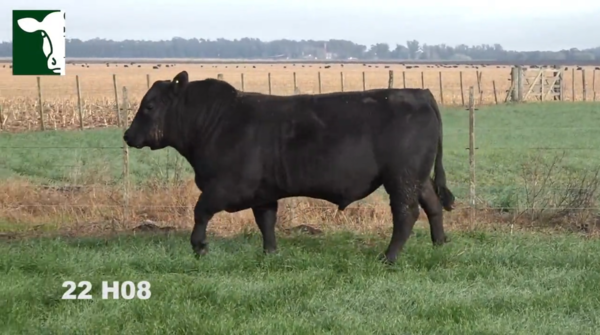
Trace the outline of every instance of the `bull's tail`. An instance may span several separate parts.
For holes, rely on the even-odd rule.
[[[435,112],[438,119],[440,128],[439,133],[439,137],[437,147],[437,152],[434,165],[434,173],[433,182],[435,191],[444,209],[450,212],[454,207],[455,196],[453,194],[448,188],[446,184],[446,177],[444,168],[442,163],[443,153],[443,129],[441,115],[436,100],[430,91],[431,99],[431,105]]]

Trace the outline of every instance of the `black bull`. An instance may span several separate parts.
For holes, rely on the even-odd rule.
[[[154,150],[171,146],[187,159],[195,171],[195,182],[201,193],[194,210],[195,225],[191,234],[191,245],[197,255],[207,253],[206,229],[211,218],[220,211],[233,212],[251,208],[263,238],[263,250],[268,253],[277,251],[275,232],[279,199],[297,196],[305,196],[329,201],[343,210],[352,203],[367,196],[383,185],[390,198],[390,205],[393,218],[393,233],[385,255],[387,261],[394,262],[408,238],[418,217],[420,205],[428,216],[433,245],[447,242],[443,227],[443,208],[449,211],[453,208],[454,196],[447,186],[442,160],[442,122],[436,101],[428,89],[376,89],[367,91],[311,95],[277,96],[240,92],[224,81],[211,79],[189,82],[187,71],[182,71],[172,80],[156,81],[145,95],[124,139],[129,146]],[[433,166],[434,178],[429,177]]]

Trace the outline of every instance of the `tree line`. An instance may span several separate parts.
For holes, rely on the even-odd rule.
[[[454,46],[443,44],[431,45],[412,40],[392,46],[386,43],[379,43],[369,46],[359,44],[346,40],[331,39],[327,40],[303,40],[297,41],[285,39],[270,41],[262,41],[256,38],[246,38],[230,40],[221,38],[215,40],[201,39],[187,39],[176,37],[169,40],[152,41],[142,40],[132,40],[116,41],[97,38],[84,41],[77,39],[66,39],[66,56],[76,58],[209,58],[232,59],[321,59],[344,60],[348,59],[369,60],[401,60],[460,61],[481,60],[515,62],[555,62],[560,63],[568,61],[587,62],[600,61],[600,47],[580,50],[576,48],[557,51],[533,51],[523,52],[506,50],[499,44],[486,44],[469,46],[462,44]],[[0,47],[0,57],[12,57],[12,42],[1,42]]]

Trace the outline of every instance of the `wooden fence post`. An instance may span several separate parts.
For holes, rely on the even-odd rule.
[[[596,76],[596,70],[594,67],[594,70],[592,72],[593,75],[592,80],[592,89],[593,101],[596,101],[596,92],[595,88]]]
[[[475,158],[474,154],[475,150],[475,133],[474,135],[475,119],[474,112],[475,110],[474,105],[475,103],[474,90],[473,86],[469,86],[469,109],[468,107],[469,114],[469,159],[470,181],[469,194],[471,209],[471,223],[475,222],[474,221],[475,211],[476,200],[475,202],[476,192],[475,194],[476,189],[475,170]]]
[[[483,93],[481,87],[481,80],[482,72],[478,71],[476,71],[477,79],[477,83],[479,98],[479,104],[482,104],[483,101],[482,100],[483,97],[482,96]]]
[[[296,72],[293,72],[293,94],[296,94],[297,90],[297,83]]]
[[[268,90],[270,96],[272,93],[271,77],[271,73],[268,73]]]
[[[38,75],[37,79],[38,97],[39,109],[38,109],[40,121],[40,126],[42,131],[46,130],[45,129],[44,119],[43,114],[43,103],[42,92],[41,83],[41,79]]]
[[[424,73],[425,72],[421,71],[421,79],[422,89],[423,89],[425,88],[424,83]]]
[[[365,73],[363,70],[362,75],[363,92],[364,91],[366,91],[366,80]]]
[[[150,89],[150,74],[146,74],[146,77],[147,89]]]
[[[389,70],[388,81],[388,87],[389,89],[393,88],[394,84],[394,74],[393,70]]]
[[[342,72],[340,72],[340,78],[341,88],[341,92],[344,92],[344,73]]]
[[[123,196],[123,223],[126,223],[129,217],[128,195],[129,187],[129,152],[127,143],[123,139],[123,179],[124,183]],[[122,100],[123,118],[122,127],[124,133],[127,128],[128,124],[128,113],[129,105],[127,88],[123,85],[122,92]]]
[[[320,95],[322,92],[322,87],[321,74],[322,73],[318,72],[318,91]]]
[[[404,88],[406,88],[406,80],[405,71],[402,71],[403,87]]]
[[[586,83],[585,68],[582,68],[582,83],[583,89],[582,91],[583,97],[582,97],[584,102],[587,101],[587,92]]]
[[[79,116],[79,120],[80,128],[82,131],[84,127],[83,124],[83,112],[81,98],[81,93],[79,77],[80,76],[76,75],[76,80],[77,98],[78,110]]]
[[[519,102],[523,102],[524,97],[523,93],[524,89],[524,75],[522,66],[518,65],[520,66],[517,66],[518,70],[518,86],[517,84],[518,92],[518,100]]]
[[[113,82],[115,98],[116,110],[117,122],[117,126],[120,127],[122,123],[121,120],[121,115],[119,103],[118,94],[117,83],[116,74],[113,74]]]
[[[465,104],[464,90],[463,83],[463,72],[461,71],[459,72],[460,82],[460,86],[461,98],[462,106],[466,105]]]
[[[572,100],[574,103],[575,99],[575,68],[572,68]]]
[[[439,75],[439,79],[440,97],[440,102],[443,106],[444,104],[443,85],[443,83],[442,73],[440,70]]]
[[[241,73],[241,90],[242,92],[245,91],[244,77],[244,73]]]
[[[492,80],[493,88],[494,98],[495,104],[498,104],[497,92],[496,87],[495,80]]]

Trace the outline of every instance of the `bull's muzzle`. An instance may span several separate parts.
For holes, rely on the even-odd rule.
[[[123,136],[123,139],[128,146],[131,147],[137,147],[132,141],[131,134],[130,136],[129,130],[126,130]]]

